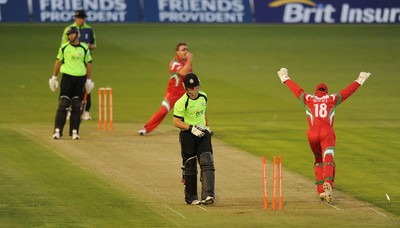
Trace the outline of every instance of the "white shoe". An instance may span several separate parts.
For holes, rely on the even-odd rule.
[[[325,182],[323,185],[323,188],[325,192],[324,197],[324,198],[327,203],[331,203],[332,202],[333,194],[332,187],[330,183],[329,182]]]
[[[139,130],[138,133],[139,135],[143,136],[147,133],[146,129],[142,128],[144,129]]]
[[[84,111],[84,113],[82,115],[82,119],[85,120],[91,120],[92,119],[89,112],[88,111]]]
[[[67,118],[66,116],[67,120],[70,120],[71,112],[69,109],[67,112]]]
[[[194,200],[189,204],[194,205],[200,205],[202,202],[201,201],[196,199],[197,200]]]
[[[53,135],[53,139],[60,139],[61,138],[60,133],[60,129],[56,128]]]
[[[77,140],[81,138],[80,137],[77,132],[77,130],[73,130],[72,133],[72,138],[73,140]]]
[[[202,203],[206,205],[208,205],[213,204],[215,200],[214,197],[210,196],[207,196],[206,199],[202,200]]]

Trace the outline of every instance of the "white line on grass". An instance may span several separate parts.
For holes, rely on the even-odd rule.
[[[376,210],[370,207],[366,206],[369,210],[371,210],[380,215],[384,217],[388,217],[386,215],[380,212],[379,212]],[[360,205],[364,206],[366,205],[362,204]]]
[[[35,135],[35,132],[34,132],[30,130],[25,128],[21,128],[21,129],[34,135]]]
[[[199,205],[196,205],[197,207],[205,211],[206,211],[208,210],[204,208]]]
[[[331,204],[327,203],[325,203],[332,207],[338,210],[343,210]]]
[[[175,210],[164,204],[162,205],[169,209],[183,218],[187,218],[186,217],[182,215],[182,214]]]

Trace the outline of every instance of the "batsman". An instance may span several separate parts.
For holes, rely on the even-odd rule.
[[[185,76],[183,84],[186,92],[175,104],[173,122],[174,126],[180,129],[179,139],[181,146],[182,165],[183,175],[183,180],[186,204],[196,205],[203,204],[208,205],[213,204],[215,200],[214,191],[215,171],[213,157],[213,151],[211,141],[211,133],[207,125],[206,113],[207,105],[207,94],[200,90],[200,81],[194,73],[190,73]],[[198,199],[197,188],[197,162],[200,164],[201,174],[200,178],[202,186],[201,201]]]
[[[73,140],[80,139],[79,130],[81,119],[81,109],[84,87],[88,94],[94,88],[94,84],[91,79],[92,59],[89,47],[86,44],[79,41],[79,31],[77,27],[69,27],[66,33],[68,37],[69,42],[61,45],[58,52],[57,58],[54,64],[53,71],[53,75],[50,79],[49,84],[51,91],[55,92],[58,87],[58,75],[61,71],[62,75],[59,97],[54,126],[53,139],[60,139],[63,135],[63,130],[67,117],[67,112],[71,106],[72,107],[69,133]]]
[[[282,83],[284,83],[290,89],[306,110],[306,114],[308,122],[309,128],[307,132],[309,144],[313,153],[315,160],[314,165],[314,169],[318,194],[320,198],[328,203],[332,203],[332,191],[334,187],[335,173],[335,165],[334,158],[336,142],[336,136],[333,128],[335,111],[338,105],[342,103],[354,93],[369,77],[371,73],[361,72],[356,80],[338,93],[328,94],[328,89],[327,85],[322,83],[317,85],[314,94],[305,93],[303,89],[297,85],[294,81],[289,78],[287,68],[281,68],[277,73]]]

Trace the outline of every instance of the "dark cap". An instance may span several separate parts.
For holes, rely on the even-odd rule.
[[[75,10],[75,12],[74,16],[80,18],[86,18],[87,16],[85,12],[85,10]]]
[[[71,26],[73,27],[69,27],[66,33],[68,35],[73,34],[71,33],[75,33],[79,34],[79,31],[77,27]]]
[[[190,73],[186,75],[184,79],[184,84],[185,88],[193,88],[200,85],[200,82],[198,77],[193,73]]]
[[[318,84],[315,90],[315,93],[319,91],[321,91],[327,93],[328,93],[328,88],[326,84],[322,83],[321,83],[319,84]]]

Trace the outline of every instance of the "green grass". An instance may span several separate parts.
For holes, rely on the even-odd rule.
[[[117,191],[112,187],[69,163],[49,150],[34,143],[30,139],[0,126],[0,137],[5,141],[11,143],[3,143],[0,149],[1,162],[0,171],[0,181],[3,185],[0,189],[0,222],[4,227],[29,226],[85,226],[89,224],[102,227],[159,226],[172,225],[136,199],[130,198]]]
[[[160,105],[168,78],[168,64],[173,56],[176,43],[186,41],[194,55],[194,70],[201,78],[202,88],[209,96],[209,119],[211,128],[215,131],[215,137],[257,155],[266,155],[268,159],[277,154],[283,155],[284,166],[313,180],[313,158],[307,142],[306,134],[307,124],[303,108],[287,88],[279,82],[276,72],[280,67],[287,67],[291,77],[308,92],[312,92],[316,84],[323,82],[328,84],[330,92],[338,92],[355,79],[360,71],[371,71],[373,76],[358,91],[337,109],[335,126],[337,139],[335,158],[337,166],[336,188],[360,199],[366,200],[400,216],[400,142],[400,95],[399,84],[400,60],[397,55],[400,51],[400,27],[396,25],[356,25],[352,26],[322,25],[309,26],[303,25],[282,26],[274,25],[184,25],[128,24],[121,25],[93,24],[98,40],[98,48],[93,55],[93,79],[97,87],[112,86],[114,90],[114,112],[116,121],[122,123],[144,123]],[[0,124],[14,124],[35,123],[52,127],[57,96],[49,91],[48,84],[62,31],[64,25],[30,25],[0,24],[0,68],[2,79],[0,86]],[[31,205],[41,205],[40,199],[30,204],[29,199],[47,195],[43,189],[35,189],[37,195],[21,188],[17,201],[24,201],[23,206],[17,206],[10,216],[26,215],[29,219]],[[26,151],[32,146],[34,151],[43,149],[12,133],[2,131],[9,139],[4,143],[7,149],[22,141]],[[108,189],[92,179],[88,189],[99,188],[95,191],[106,192],[125,208],[136,204],[123,202]],[[20,162],[26,154],[20,154],[17,158],[8,156],[10,164]],[[62,205],[63,199],[56,198],[43,200],[44,203],[54,200],[50,205]],[[71,223],[81,219],[93,219],[94,215],[87,214],[74,221],[70,214]],[[25,182],[22,175],[15,175],[14,184]],[[15,166],[16,172],[26,172],[29,167]],[[12,174],[2,172],[0,179],[14,178]],[[33,180],[47,185],[50,180]],[[385,197],[386,192],[392,200],[389,204]],[[103,205],[112,200],[96,202]],[[75,215],[84,208],[76,208]],[[168,119],[162,124],[171,124]]]

